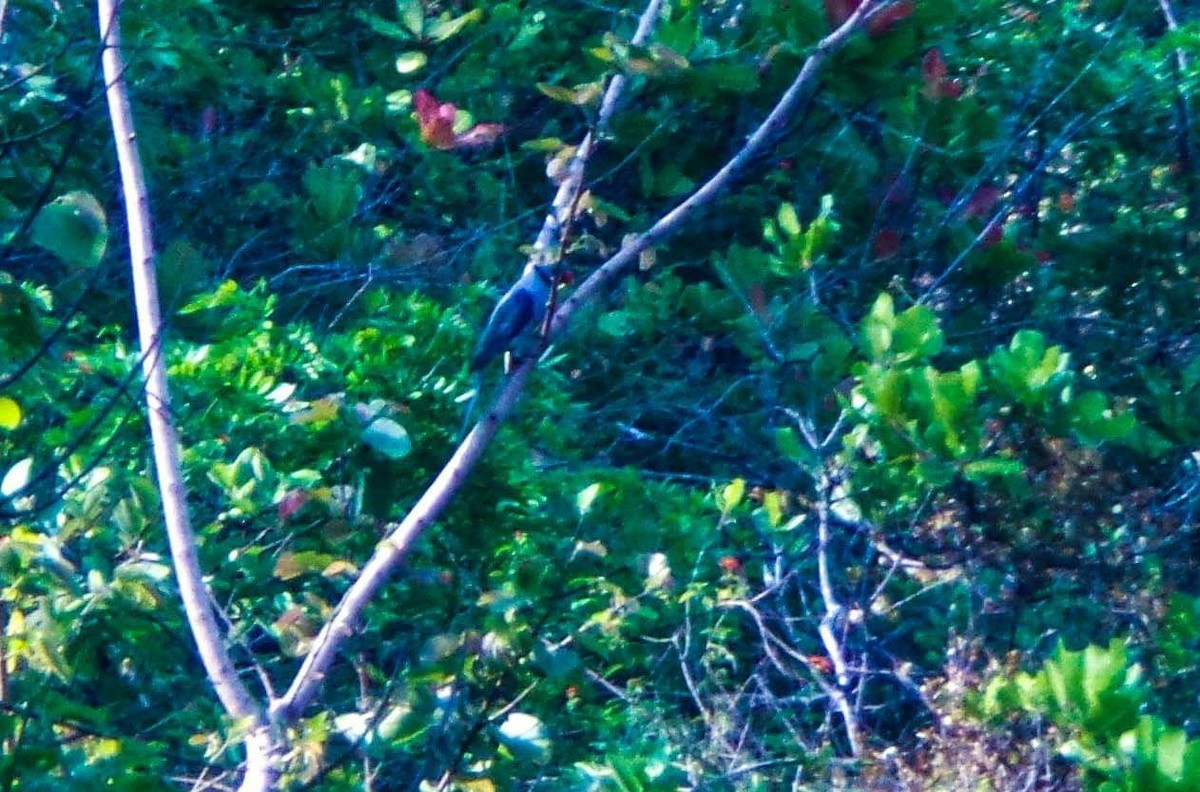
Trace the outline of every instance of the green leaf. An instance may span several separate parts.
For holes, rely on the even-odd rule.
[[[538,83],[537,88],[544,95],[556,101],[577,106],[592,106],[598,103],[603,93],[604,83],[602,80],[573,86],[569,88],[545,83]]]
[[[746,489],[746,480],[741,478],[736,478],[722,489],[719,498],[719,504],[723,512],[727,513],[731,511],[740,504],[744,497]]]
[[[864,319],[862,325],[862,334],[868,354],[872,360],[878,360],[884,357],[892,347],[893,335],[896,324],[893,299],[888,293],[884,292],[879,295],[868,315]]]
[[[403,42],[410,41],[415,37],[420,37],[423,23],[423,15],[418,2],[411,4],[410,9],[415,9],[415,15],[416,30],[409,26],[410,19],[403,18],[404,24],[398,24],[362,10],[356,11],[355,15],[358,20],[364,23],[375,33],[386,38]]]
[[[804,234],[803,243],[800,256],[802,265],[805,269],[810,268],[826,251],[840,229],[840,225],[833,215],[833,196],[827,194],[822,196],[819,214],[809,225]]]
[[[602,315],[598,321],[597,326],[600,332],[612,337],[622,337],[631,334],[633,330],[631,318],[628,312],[623,310],[617,310]]]
[[[1082,438],[1093,442],[1118,441],[1129,438],[1135,430],[1137,425],[1136,417],[1128,413],[1114,413],[1110,407],[1108,398],[1102,393],[1094,391],[1086,391],[1071,401],[1072,425]]]
[[[802,441],[797,430],[791,427],[780,427],[775,434],[775,439],[777,447],[784,456],[793,461],[811,464],[814,458],[814,454],[807,444]]]
[[[784,516],[784,503],[782,494],[777,490],[768,490],[763,497],[763,509],[767,516],[769,525],[774,528],[782,524]]]
[[[363,174],[358,168],[336,165],[313,165],[308,168],[303,178],[304,187],[314,210],[319,220],[328,225],[337,225],[350,219],[354,214],[363,196]]]
[[[412,35],[418,37],[422,36],[424,28],[424,0],[396,0],[398,15],[401,22]]]
[[[576,505],[581,515],[585,515],[591,510],[596,498],[605,490],[606,486],[603,482],[597,482],[590,485],[579,492],[576,497]]]
[[[412,442],[406,430],[397,422],[389,418],[376,418],[363,430],[362,437],[363,442],[390,459],[400,459],[408,455],[412,449]]]
[[[65,194],[44,207],[35,218],[31,230],[32,241],[70,266],[92,267],[99,263],[106,249],[108,238],[108,231],[104,209],[90,193],[78,191]]]
[[[968,480],[976,482],[982,482],[995,478],[1015,478],[1023,476],[1025,471],[1024,466],[1020,461],[995,457],[965,463],[963,467],[963,473]]]
[[[185,239],[181,238],[171,241],[159,257],[158,280],[160,299],[166,308],[170,309],[180,304],[182,299],[209,281],[214,269],[210,262],[191,244]]]
[[[899,361],[924,359],[936,355],[943,349],[944,337],[936,316],[930,309],[922,305],[916,305],[906,310],[896,317],[892,343],[892,348]]]
[[[777,213],[777,221],[781,230],[786,235],[793,238],[797,237],[801,234],[802,230],[798,215],[794,206],[789,203],[784,203],[780,207]]]
[[[0,283],[0,343],[8,344],[14,349],[23,349],[36,345],[40,337],[34,302],[30,298],[18,285],[10,283]]]
[[[459,34],[468,26],[483,18],[483,10],[478,8],[457,17],[452,17],[445,15],[428,27],[427,37],[435,42],[443,42]]]

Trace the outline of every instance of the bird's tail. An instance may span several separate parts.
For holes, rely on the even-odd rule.
[[[474,371],[471,375],[471,379],[473,394],[467,402],[459,435],[460,442],[466,437],[471,427],[475,409],[481,395],[483,384],[483,371]]]

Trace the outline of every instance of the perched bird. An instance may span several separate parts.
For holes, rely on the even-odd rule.
[[[530,327],[538,327],[544,318],[553,278],[552,267],[532,264],[526,266],[522,275],[501,298],[493,310],[476,346],[469,370],[475,372],[486,366],[492,359],[511,348],[516,340]]]

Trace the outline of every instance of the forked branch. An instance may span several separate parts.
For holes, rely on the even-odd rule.
[[[315,695],[341,646],[376,591],[396,568],[423,532],[432,525],[456,494],[518,401],[537,360],[530,359],[515,368],[486,414],[467,435],[431,485],[403,519],[381,543],[314,642],[289,690],[271,706],[274,720],[285,723],[299,716]],[[565,332],[571,317],[621,276],[636,262],[640,253],[674,234],[700,209],[713,201],[749,164],[766,151],[801,106],[826,60],[843,46],[868,17],[888,6],[880,0],[866,0],[844,23],[816,44],[789,88],[739,152],[700,188],[641,235],[634,237],[621,250],[593,272],[556,311],[550,323],[550,340]],[[661,2],[652,0],[642,15],[638,30],[643,42],[657,19]],[[555,202],[554,226],[559,211],[568,208],[575,185],[568,176]],[[624,86],[624,79],[612,80],[602,104],[610,115]],[[544,228],[536,247],[550,243],[555,237]],[[570,172],[582,174],[583,162],[577,155]],[[593,145],[586,139],[578,154],[589,155]]]

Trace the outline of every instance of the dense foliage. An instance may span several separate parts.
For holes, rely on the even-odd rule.
[[[831,59],[802,112],[742,179],[582,315],[543,359],[520,406],[442,522],[425,533],[400,575],[380,592],[311,708],[288,734],[288,789],[1195,789],[1200,782],[1200,590],[1195,573],[1200,427],[1198,324],[1200,14],[1188,4],[1126,0],[901,0]],[[200,556],[237,667],[253,690],[285,685],[342,592],[456,447],[475,388],[485,403],[504,374],[472,381],[465,362],[494,298],[516,275],[567,159],[592,125],[606,75],[629,75],[626,97],[592,162],[566,266],[579,280],[733,157],[792,80],[811,47],[858,4],[852,0],[670,1],[647,47],[629,45],[640,5],[416,0],[311,3],[151,0],[123,8],[130,86],[157,227],[170,378]],[[0,790],[235,788],[243,726],[224,717],[196,656],[171,577],[146,430],[121,202],[91,6],[15,0],[0,7]]]

